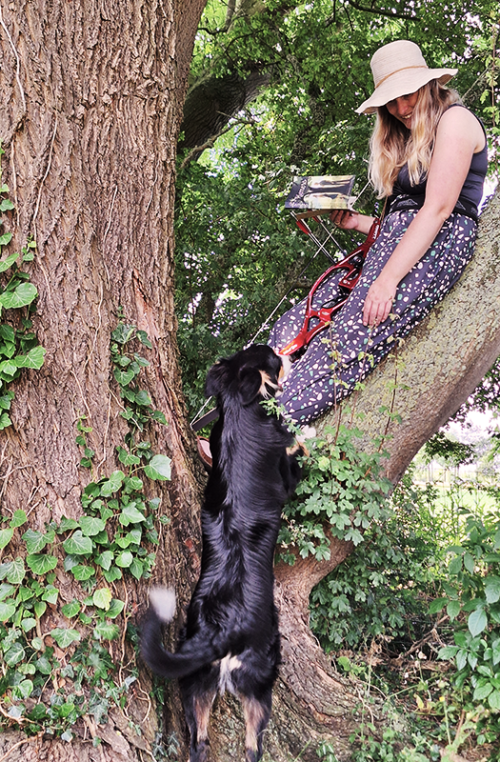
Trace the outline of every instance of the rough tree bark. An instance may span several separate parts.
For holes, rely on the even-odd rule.
[[[156,408],[163,411],[170,425],[157,433],[156,450],[172,457],[172,480],[163,491],[161,511],[172,519],[158,558],[158,576],[173,583],[184,598],[196,572],[197,554],[199,487],[192,465],[192,441],[187,434],[178,373],[173,298],[173,218],[176,145],[195,33],[206,0],[87,0],[80,2],[25,0],[2,2],[0,8],[1,93],[0,134],[4,150],[3,168],[17,212],[8,221],[19,249],[31,233],[37,241],[37,255],[30,274],[40,294],[34,328],[47,352],[44,368],[17,384],[12,427],[2,433],[1,460],[2,515],[9,518],[17,508],[27,511],[30,528],[43,531],[46,521],[81,515],[80,493],[91,476],[79,466],[81,453],[75,442],[77,419],[83,414],[91,430],[87,443],[96,451],[94,480],[111,473],[117,466],[115,449],[126,431],[110,366],[110,335],[121,309],[127,320],[147,332],[154,348],[149,353],[150,366],[144,384]],[[151,743],[157,731],[157,714],[148,697],[150,682],[144,670],[141,684],[128,701],[128,715],[142,727],[142,737],[132,730],[125,715],[116,709],[102,730],[103,746],[94,749],[90,741],[95,729],[90,721],[74,744],[41,739],[15,747],[21,734],[0,734],[0,758],[10,748],[9,760],[136,760]],[[61,604],[84,595],[69,575],[57,569]],[[144,592],[130,577],[125,590],[116,595],[127,600],[129,613],[145,599]],[[64,620],[58,611],[51,611],[42,625],[45,632]],[[172,702],[172,724],[182,736],[178,703]],[[111,645],[114,661],[124,657],[120,646]],[[6,550],[13,557],[23,552],[11,546]]]

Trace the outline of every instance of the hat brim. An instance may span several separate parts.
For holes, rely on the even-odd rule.
[[[436,79],[442,84],[446,83],[457,73],[458,69],[417,69],[413,71],[408,69],[396,73],[381,84],[368,99],[363,102],[356,110],[356,113],[363,114],[372,114],[380,107],[397,98],[415,92],[429,82]]]

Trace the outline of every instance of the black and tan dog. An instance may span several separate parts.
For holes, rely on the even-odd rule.
[[[209,743],[207,729],[211,706],[218,691],[230,690],[241,698],[246,724],[246,762],[257,762],[262,755],[262,739],[271,711],[271,696],[280,658],[280,643],[277,613],[273,596],[273,557],[284,501],[293,492],[301,474],[297,459],[300,450],[293,437],[276,417],[268,415],[260,402],[276,393],[282,360],[266,345],[253,345],[214,365],[207,375],[206,394],[216,397],[220,415],[210,436],[213,465],[206,488],[202,514],[202,552],[201,575],[188,608],[186,624],[176,654],[171,654],[162,647],[161,623],[171,620],[175,607],[174,593],[168,590],[153,590],[151,596],[151,605],[142,627],[141,646],[144,659],[154,672],[166,678],[179,678],[183,703],[191,737],[191,762],[206,762]]]

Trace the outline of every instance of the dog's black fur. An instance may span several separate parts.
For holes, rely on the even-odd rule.
[[[209,743],[207,729],[211,706],[218,691],[231,690],[242,700],[246,724],[246,762],[257,762],[262,755],[262,737],[270,716],[272,687],[277,675],[280,653],[280,643],[277,613],[273,597],[273,557],[284,501],[293,492],[300,477],[300,467],[296,459],[300,449],[289,432],[276,417],[268,415],[260,402],[276,393],[282,360],[266,345],[253,345],[213,365],[207,376],[206,396],[216,396],[220,415],[211,433],[210,444],[213,461],[201,514],[203,547],[200,577],[188,609],[186,625],[175,655],[166,651],[161,644],[161,622],[169,619],[173,611],[161,611],[162,605],[173,608],[173,601],[162,604],[152,596],[152,604],[142,626],[141,646],[144,659],[153,671],[166,678],[179,678],[183,703],[191,737],[191,762],[206,762]]]

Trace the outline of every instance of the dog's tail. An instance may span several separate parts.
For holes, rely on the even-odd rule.
[[[152,588],[150,592],[150,606],[141,626],[141,651],[143,659],[156,674],[168,679],[181,678],[196,671],[220,657],[213,646],[208,642],[201,643],[190,640],[183,643],[179,651],[175,654],[166,650],[162,643],[162,625],[172,620],[175,612],[175,591],[165,588]]]

